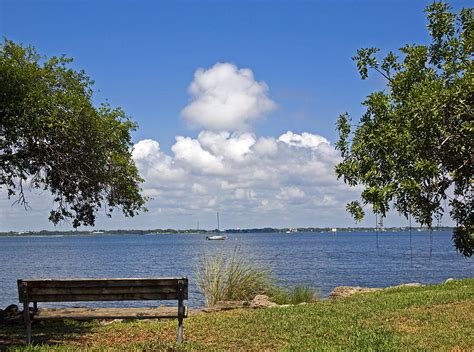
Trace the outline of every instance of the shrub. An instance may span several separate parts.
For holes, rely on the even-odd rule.
[[[272,290],[274,281],[271,277],[270,272],[266,269],[257,267],[248,262],[240,252],[236,249],[229,258],[224,258],[223,253],[211,256],[204,254],[195,271],[197,283],[204,296],[205,302],[208,307],[213,307],[218,301],[246,300],[250,300],[259,294],[264,294]]]

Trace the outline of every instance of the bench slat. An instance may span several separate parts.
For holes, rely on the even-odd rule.
[[[105,319],[146,319],[169,318],[178,318],[178,311],[177,307],[161,307],[157,308],[53,308],[39,309],[34,315],[34,320],[61,320],[65,319],[82,320]],[[187,315],[187,309],[185,312],[185,318]]]
[[[28,297],[29,302],[65,302],[88,301],[121,301],[144,300],[177,300],[177,293],[139,293],[137,294],[133,293],[125,294],[110,294],[106,295],[96,294],[78,294],[44,295],[33,295]],[[187,299],[186,295],[183,299]]]
[[[61,287],[120,287],[127,286],[125,287],[158,286],[168,286],[177,285],[177,281],[184,281],[187,286],[187,278],[153,278],[155,279],[145,278],[141,279],[137,278],[111,279],[105,278],[107,279],[56,279],[18,280],[26,284],[30,287],[42,287],[46,288]]]
[[[36,295],[57,295],[72,294],[76,295],[83,294],[101,294],[106,295],[110,294],[139,293],[167,293],[171,294],[173,293],[177,294],[177,286],[171,287],[167,286],[141,287],[127,287],[124,286],[120,287],[75,287],[53,288],[38,288],[34,287],[29,289],[28,294],[30,298]]]

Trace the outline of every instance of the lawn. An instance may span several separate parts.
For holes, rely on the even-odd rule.
[[[433,286],[393,288],[332,301],[326,300],[311,304],[255,310],[245,309],[223,312],[192,315],[184,321],[185,349],[194,350],[319,350],[474,350],[474,279],[466,279]],[[96,322],[83,323],[70,321],[62,322],[41,322],[33,326],[33,337],[36,344],[27,348],[21,345],[24,331],[22,326],[0,327],[0,348],[8,350],[52,351],[141,350],[176,350],[177,321],[141,321],[117,322],[106,325]]]

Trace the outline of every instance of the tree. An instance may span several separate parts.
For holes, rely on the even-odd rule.
[[[109,217],[114,208],[119,207],[126,216],[133,216],[144,209],[145,198],[140,194],[139,182],[143,182],[131,157],[131,131],[137,127],[120,108],[112,108],[108,103],[95,107],[93,103],[93,81],[82,71],[73,70],[69,65],[72,59],[61,57],[41,58],[33,47],[24,47],[6,39],[0,49],[0,189],[6,190],[9,198],[16,197],[16,202],[29,207],[24,187],[47,190],[52,194],[55,203],[48,219],[55,224],[65,220],[72,220],[72,226],[94,225],[96,213],[102,209]]]
[[[386,79],[386,90],[373,92],[362,104],[367,108],[357,125],[353,126],[347,113],[339,116],[337,127],[339,134],[337,145],[343,159],[335,168],[337,176],[351,186],[364,185],[361,195],[362,203],[355,200],[346,206],[357,221],[364,217],[364,207],[370,204],[374,213],[384,217],[391,207],[406,217],[413,216],[415,220],[431,229],[435,218],[440,219],[444,212],[446,199],[449,203],[451,217],[457,224],[453,234],[453,242],[458,251],[466,256],[472,256],[474,245],[473,222],[474,216],[473,179],[474,146],[473,97],[473,63],[472,59],[474,39],[473,8],[463,9],[456,15],[446,3],[435,2],[426,8],[428,23],[427,27],[432,39],[430,45],[407,45],[400,49],[401,57],[390,51],[381,61],[377,59],[378,48],[359,49],[354,59],[363,80],[367,79],[369,70],[375,71]]]

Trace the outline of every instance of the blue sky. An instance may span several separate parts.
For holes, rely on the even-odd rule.
[[[177,135],[196,140],[201,132],[213,129],[206,125],[190,129],[181,112],[194,98],[187,93],[198,67],[208,71],[217,63],[229,63],[237,70],[247,68],[252,71],[256,82],[264,82],[268,88],[264,93],[277,107],[264,112],[239,133],[251,133],[256,142],[261,136],[277,139],[288,131],[301,136],[303,132],[326,138],[332,146],[337,137],[334,124],[338,115],[346,111],[356,116],[362,111],[360,103],[372,90],[383,88],[383,81],[377,76],[361,82],[351,57],[360,47],[377,46],[384,52],[398,48],[407,43],[426,43],[428,39],[424,9],[430,2],[425,1],[149,1],[18,1],[0,0],[0,35],[21,43],[34,45],[39,52],[48,56],[64,54],[74,58],[74,67],[84,69],[95,81],[97,102],[107,99],[114,105],[121,106],[140,126],[133,136],[135,143],[149,139],[159,143],[159,152],[172,163],[184,163],[173,149]],[[210,202],[201,215],[197,210],[179,209],[178,203],[186,202],[186,197],[175,195],[175,205],[163,204],[158,195],[150,205],[151,212],[140,220],[117,219],[114,223],[100,218],[98,224],[103,227],[192,226],[197,218],[210,219],[215,210],[241,214],[228,227],[268,226],[352,225],[350,218],[339,211],[322,219],[303,211],[300,216],[286,216],[282,222],[280,211],[291,214],[291,202],[282,195],[291,193],[303,202],[304,197],[315,197],[303,180],[295,176],[275,181],[275,193],[264,193],[262,185],[236,179],[235,193],[242,189],[257,204],[279,198],[288,200],[278,212],[268,210],[249,220],[237,198],[220,199],[219,194],[207,195],[218,202]],[[0,229],[19,229],[26,226],[49,228],[47,221],[40,220],[45,209],[32,212],[26,225],[19,211],[8,208],[11,220],[4,219]],[[233,183],[224,174],[200,175],[198,179],[191,179],[193,183],[208,189],[219,182]],[[162,184],[145,188],[162,195],[163,188],[181,190],[183,185]],[[456,10],[469,5],[467,1],[450,2]],[[194,168],[186,174],[195,177],[198,171]],[[393,225],[404,223],[393,217]],[[3,200],[0,204],[6,209],[8,203]],[[213,152],[226,164],[225,158]],[[155,169],[162,167],[155,163]]]

